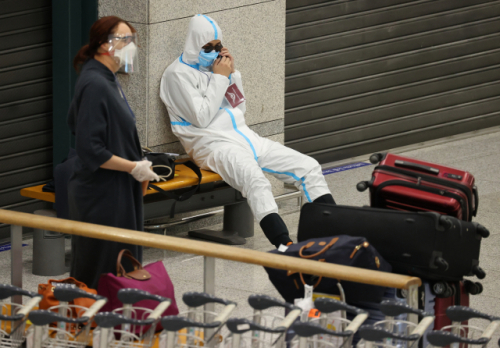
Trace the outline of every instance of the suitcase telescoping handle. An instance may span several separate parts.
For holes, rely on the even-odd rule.
[[[417,170],[436,175],[438,175],[440,171],[438,168],[436,168],[420,164],[401,160],[395,160],[395,166],[407,168]]]

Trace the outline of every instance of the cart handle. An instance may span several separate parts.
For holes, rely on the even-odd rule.
[[[9,297],[11,297],[17,295],[23,295],[31,297],[41,297],[42,295],[22,289],[12,285],[8,284],[0,284],[0,299],[3,300]]]
[[[236,308],[237,304],[235,303],[231,303],[227,305],[226,305],[222,311],[218,314],[216,318],[214,318],[213,322],[216,322],[220,324],[218,325],[221,325],[226,322],[229,317],[229,316],[234,309]]]
[[[290,310],[294,310],[298,308],[298,307],[286,302],[277,299],[267,295],[249,295],[248,302],[251,307],[256,310],[264,310],[273,307],[281,307],[286,308]]]
[[[31,299],[24,305],[22,309],[20,309],[17,313],[17,315],[22,315],[23,317],[27,315],[35,306],[37,306],[42,299],[43,298],[40,294],[40,296],[36,296]]]
[[[296,307],[278,324],[277,329],[283,328],[281,329],[286,330],[287,330],[295,321],[300,315],[302,311],[300,308]]]
[[[282,333],[286,331],[285,327],[280,326],[276,328],[266,327],[255,323],[245,318],[230,318],[226,323],[226,325],[230,331],[234,334],[241,334],[250,331],[260,331],[274,333]]]
[[[317,308],[320,312],[325,313],[331,313],[336,311],[343,310],[350,313],[357,314],[366,313],[366,312],[356,307],[347,304],[347,303],[334,299],[324,297],[326,298],[319,298],[314,301],[315,308]]]
[[[422,337],[428,328],[434,321],[435,317],[431,315],[427,315],[429,316],[424,317],[415,328],[411,333],[411,335],[418,335],[421,337]]]
[[[148,319],[151,319],[155,321],[159,319],[161,316],[171,304],[171,300],[169,299],[165,299],[165,300],[159,303],[153,311],[153,312],[149,314]]]
[[[117,294],[118,299],[124,304],[133,304],[143,300],[153,300],[159,302],[167,301],[169,299],[161,296],[152,294],[146,291],[132,288],[128,288],[126,289],[120,289]]]
[[[144,325],[149,325],[154,323],[154,320],[149,318],[142,320],[130,318],[126,318],[126,317],[120,314],[109,312],[103,312],[97,314],[94,319],[98,326],[104,328],[112,328],[119,325],[124,324],[139,325],[143,326]]]
[[[5,320],[16,321],[25,318],[28,313],[42,300],[42,296],[35,296],[15,314],[13,315],[6,315],[0,314],[0,320]]]
[[[353,334],[357,332],[360,327],[368,317],[370,315],[366,312],[364,312],[359,314],[358,314],[345,329],[345,331],[351,331]]]
[[[80,323],[84,323],[89,321],[89,317],[81,316],[83,317],[75,318],[62,316],[58,314],[48,310],[36,310],[30,312],[28,317],[31,322],[35,325],[39,326],[43,326],[49,324],[53,322]]]
[[[205,323],[197,322],[187,318],[179,316],[175,316],[171,315],[172,316],[166,316],[161,319],[161,325],[166,331],[175,332],[188,327],[207,328],[214,328],[218,327],[220,323],[214,322],[209,323]]]
[[[461,322],[469,320],[475,318],[480,318],[485,319],[491,321],[495,320],[495,317],[489,315],[478,311],[469,307],[461,306],[451,306],[446,309],[446,314],[451,321],[456,322]]]
[[[87,309],[82,315],[83,316],[89,318],[93,318],[100,309],[106,304],[108,300],[105,298],[103,298],[98,300]]]
[[[476,345],[486,345],[490,339],[485,337],[481,337],[478,339],[472,339],[461,337],[450,332],[442,331],[433,331],[428,333],[426,337],[428,341],[431,345],[440,347],[447,346],[453,343],[464,343]]]
[[[350,331],[339,332],[324,328],[317,324],[313,322],[299,322],[301,321],[295,323],[292,327],[296,334],[300,337],[310,337],[319,334],[324,334],[333,336],[344,337],[348,337],[354,334]]]
[[[407,303],[395,300],[385,300],[380,303],[380,309],[382,313],[386,316],[395,317],[402,314],[415,314],[426,317],[431,315],[420,309],[413,308],[407,304]]]
[[[359,332],[360,337],[367,341],[379,341],[388,338],[392,338],[407,341],[414,341],[418,340],[421,336],[417,334],[411,334],[407,336],[395,333],[388,330],[379,326],[365,325],[360,327],[358,332]]]
[[[93,299],[97,301],[105,298],[99,295],[89,293],[83,290],[78,288],[73,284],[59,284],[55,286],[53,293],[57,300],[65,302],[70,302],[77,298],[88,298]]]
[[[219,303],[225,305],[227,305],[234,302],[222,299],[214,296],[207,293],[199,292],[185,292],[182,297],[183,301],[187,306],[196,308],[209,303]]]

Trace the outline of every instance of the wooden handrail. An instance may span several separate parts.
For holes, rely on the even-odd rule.
[[[223,245],[169,236],[165,236],[106,226],[31,214],[0,209],[0,222],[6,224],[17,225],[63,233],[144,246],[235,261],[315,275],[341,280],[402,289],[407,289],[411,286],[416,285],[421,286],[420,278],[375,271],[314,261]]]

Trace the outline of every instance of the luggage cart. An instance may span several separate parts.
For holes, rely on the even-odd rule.
[[[416,348],[419,341],[434,320],[434,316],[427,313],[421,310],[410,307],[408,304],[399,301],[391,300],[386,300],[381,302],[380,309],[386,317],[384,320],[377,322],[373,325],[366,325],[361,327],[358,332],[362,339],[357,345],[358,348],[388,348],[392,347],[403,348]],[[403,314],[416,314],[424,318],[417,324],[404,320],[394,319]]]
[[[110,312],[99,313],[94,319],[98,326],[94,331],[93,336],[93,347],[106,348],[110,347],[143,348],[148,348],[152,346],[156,340],[154,335],[160,318],[170,305],[171,301],[170,299],[148,293],[148,292],[136,289],[120,289],[117,295],[118,299],[125,305]],[[143,307],[133,306],[138,302],[145,300],[153,300],[159,302],[154,310]]]
[[[183,302],[188,306],[188,310],[180,313],[178,316],[169,316],[162,318],[161,323],[164,329],[160,336],[159,348],[191,348],[204,346],[219,347],[227,333],[219,334],[234,308],[238,305],[234,302],[215,297],[209,294],[196,292],[188,292],[183,295]],[[210,311],[202,309],[204,305],[217,303],[225,306],[220,312]]]
[[[29,319],[33,325],[30,329],[27,335],[27,341],[28,347],[38,348],[61,347],[85,347],[91,338],[89,334],[92,320],[95,315],[106,303],[107,299],[101,296],[88,293],[70,284],[58,284],[54,290],[54,295],[59,302],[59,305],[51,307],[47,310],[37,310],[29,313]],[[77,298],[87,298],[94,299],[96,302],[89,308],[77,305],[70,305],[69,302]],[[56,322],[56,326],[50,326],[48,325]]]
[[[117,308],[112,311],[114,313],[120,314],[127,318],[139,320],[144,320],[148,318],[153,311],[152,309],[138,306],[136,304],[141,301],[146,300],[152,300],[158,302],[162,306],[154,308],[159,310],[164,307],[164,311],[160,313],[160,318],[164,312],[171,304],[171,299],[166,298],[158,295],[154,295],[142,290],[129,288],[130,289],[120,289],[117,294],[117,298],[123,303],[123,307]],[[144,333],[141,331],[146,331],[150,328],[146,325],[139,325],[131,328],[131,325],[124,323],[121,328],[121,335],[128,335],[128,333],[136,336],[140,336]],[[155,324],[159,327],[153,327],[153,331],[158,331],[162,329],[159,326],[159,321]]]
[[[11,285],[4,284],[0,284],[0,299],[5,300],[10,297],[23,295],[31,298],[25,305],[13,303],[1,303],[0,324],[0,347],[5,348],[12,348],[19,347],[24,343],[26,336],[26,322],[29,312],[41,301],[42,296],[35,293],[24,290]]]
[[[314,348],[318,347],[323,348],[350,348],[352,343],[352,337],[362,323],[366,318],[355,320],[344,330],[337,331],[325,328],[314,321],[304,322],[297,322],[292,326],[298,338],[294,343],[290,345],[291,347],[306,348]],[[364,316],[366,313],[359,315]]]
[[[452,322],[452,325],[446,326],[439,330],[433,331],[427,334],[427,339],[430,344],[428,348],[437,347],[450,346],[450,348],[485,347],[489,342],[493,334],[500,325],[500,318],[491,316],[470,308],[462,306],[452,306],[446,309],[446,314]],[[463,322],[471,319],[484,319],[490,322],[488,326],[484,329],[473,325],[462,325]]]
[[[254,310],[253,316],[247,318],[231,319],[227,320],[227,326],[232,335],[225,340],[224,345],[225,348],[264,348],[275,346],[278,348],[284,348],[286,345],[286,334],[291,325],[295,322],[302,312],[300,308],[266,295],[251,295],[248,299],[249,304]],[[278,307],[287,309],[290,312],[284,317],[265,310]]]
[[[348,347],[352,346],[352,340],[355,333],[368,317],[368,312],[347,304],[347,303],[330,298],[319,298],[314,301],[315,308],[319,310],[321,314],[318,318],[314,318],[309,321],[310,325],[299,322],[295,323],[292,328],[298,337],[292,340],[290,346],[291,348],[300,347],[298,348],[311,347]],[[355,315],[352,321],[345,318],[347,312]],[[340,310],[340,317],[332,315]]]

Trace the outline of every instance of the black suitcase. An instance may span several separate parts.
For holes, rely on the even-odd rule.
[[[298,230],[298,241],[341,234],[365,237],[392,266],[394,272],[417,276],[425,279],[451,281],[461,280],[465,276],[475,275],[480,279],[484,278],[485,273],[479,266],[479,258],[481,239],[489,236],[489,231],[479,223],[465,221],[431,212],[405,212],[393,210],[364,207],[356,207],[314,203],[309,203],[302,206]]]

